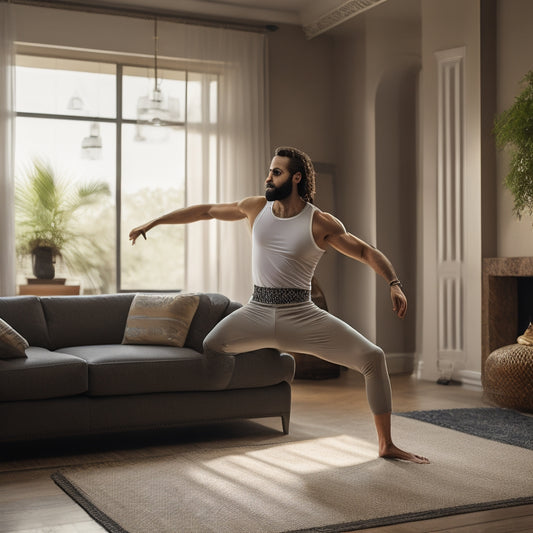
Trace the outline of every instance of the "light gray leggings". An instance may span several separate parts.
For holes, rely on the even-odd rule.
[[[326,360],[355,370],[363,374],[365,378],[367,398],[373,414],[380,414],[391,412],[391,387],[383,351],[347,324],[311,302],[281,305],[271,305],[251,301],[222,320],[208,335],[204,341],[204,352],[211,354],[235,354],[266,348],[274,348],[281,351],[311,354]]]

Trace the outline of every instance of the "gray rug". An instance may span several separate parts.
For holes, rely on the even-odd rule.
[[[418,411],[396,413],[396,415],[414,419],[488,439],[533,450],[533,417],[511,409],[495,408],[462,408],[457,409]]]
[[[375,432],[371,422],[359,432],[278,444],[255,445],[188,451],[170,456],[65,468],[53,475],[54,481],[111,533],[273,533],[301,531],[318,532],[343,532],[477,511],[533,503],[533,480],[524,465],[533,464],[533,451],[489,440],[408,418],[395,416],[393,424],[395,440],[404,447],[430,457],[431,465],[419,465],[376,458]]]

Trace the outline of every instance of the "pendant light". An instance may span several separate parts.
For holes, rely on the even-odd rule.
[[[90,126],[89,136],[83,138],[82,143],[82,156],[84,159],[88,159],[92,160],[101,159],[102,155],[102,138],[100,134],[100,124],[96,122],[92,122]]]
[[[83,100],[76,91],[73,95],[69,100],[67,104],[67,109],[70,111],[78,112],[82,112],[84,109],[84,102]]]
[[[156,139],[149,140],[161,140],[162,135],[148,132],[153,128],[160,128],[166,126],[172,126],[183,125],[178,121],[179,115],[175,99],[167,97],[161,89],[161,82],[158,78],[158,21],[154,18],[154,74],[153,89],[146,95],[139,98],[137,104],[137,122],[138,126],[150,126],[151,128],[145,130],[145,128],[137,128],[136,140],[144,140],[151,137]]]

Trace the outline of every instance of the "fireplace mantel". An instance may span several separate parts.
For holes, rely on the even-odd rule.
[[[516,331],[518,320],[518,299],[517,278],[524,277],[533,277],[533,257],[515,257],[511,258],[483,258],[482,322],[482,372],[483,374],[486,359],[491,352],[503,346],[516,343]]]

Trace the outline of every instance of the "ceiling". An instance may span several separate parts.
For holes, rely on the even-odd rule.
[[[169,14],[199,17],[213,19],[266,24],[293,24],[302,26],[307,37],[311,38],[333,27],[358,14],[388,0],[226,0],[222,1],[218,0],[95,0],[89,3],[93,7],[110,6]],[[85,3],[81,0],[62,0],[61,4],[76,4]],[[53,0],[48,3],[54,4]]]

